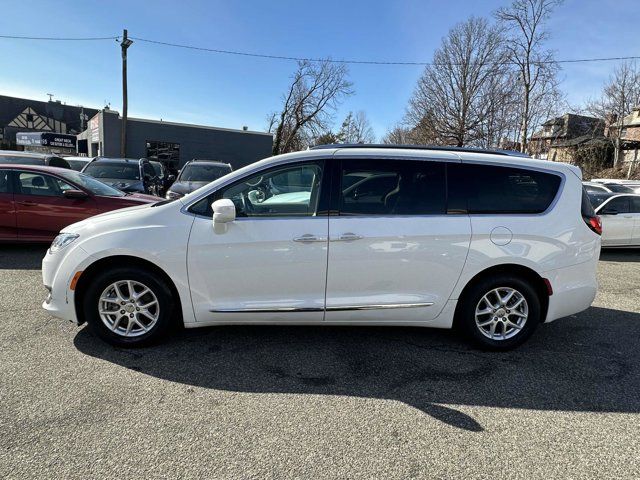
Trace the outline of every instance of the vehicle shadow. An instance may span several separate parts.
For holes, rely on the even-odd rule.
[[[0,269],[19,270],[39,270],[41,267],[41,263],[50,244],[18,244],[20,245],[9,244],[0,246]]]
[[[625,262],[640,262],[640,248],[631,248],[617,249],[601,249],[600,260],[604,261]]]
[[[640,385],[638,345],[640,330],[640,314],[600,308],[591,308],[582,314],[541,326],[528,343],[514,351],[504,353],[488,352],[473,349],[451,332],[417,328],[369,327],[224,326],[198,330],[185,330],[166,343],[150,348],[129,350],[112,348],[99,340],[86,327],[76,335],[74,343],[81,352],[151,376],[198,387],[238,392],[342,395],[397,400],[455,427],[476,432],[484,430],[480,422],[453,407],[460,405],[549,410],[608,412],[640,412]]]

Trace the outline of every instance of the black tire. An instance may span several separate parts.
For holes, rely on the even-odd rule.
[[[89,326],[94,333],[109,344],[120,347],[138,347],[147,346],[158,342],[169,332],[174,323],[174,311],[176,303],[170,288],[158,275],[141,268],[117,267],[103,272],[92,279],[83,298],[83,312]],[[157,319],[147,331],[134,336],[124,336],[115,332],[106,325],[99,312],[100,299],[102,294],[108,287],[116,282],[129,280],[135,282],[139,292],[144,291],[138,284],[145,286],[151,291],[157,301],[159,311],[151,307],[153,313],[157,314]],[[128,321],[129,312],[121,318],[121,322]],[[140,297],[145,301],[153,299],[148,292],[146,297]],[[150,322],[148,318],[143,316],[139,317],[143,323]],[[134,328],[141,329],[138,324],[134,324]],[[128,292],[126,285],[122,291]],[[114,315],[107,318],[115,318]],[[134,310],[133,315],[137,315]]]
[[[539,294],[529,281],[518,276],[500,274],[495,276],[483,279],[473,284],[466,290],[461,298],[456,315],[456,323],[464,335],[481,348],[491,350],[509,350],[521,344],[531,336],[540,322],[541,316],[541,305]],[[515,290],[525,298],[528,316],[519,330],[501,321],[496,324],[496,337],[506,332],[505,327],[509,332],[513,332],[513,336],[506,338],[489,338],[490,332],[483,334],[482,329],[476,322],[476,309],[486,310],[487,305],[482,299],[488,293],[500,288],[506,288]],[[515,323],[520,317],[510,313],[508,317],[493,317],[493,312],[480,317],[481,322],[490,321],[494,318],[508,318]],[[511,310],[497,308],[497,315]],[[500,294],[506,296],[507,290],[500,290]],[[490,294],[489,298],[493,301],[495,294]],[[490,325],[483,328],[487,330],[491,328]],[[513,299],[509,303],[516,303]],[[496,300],[495,305],[499,305]]]

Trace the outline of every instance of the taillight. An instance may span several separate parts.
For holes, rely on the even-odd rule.
[[[602,225],[600,217],[596,215],[597,216],[588,217],[584,217],[584,219],[587,224],[592,231],[599,235],[602,235]]]

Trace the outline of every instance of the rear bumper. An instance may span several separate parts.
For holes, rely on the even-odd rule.
[[[549,305],[546,320],[547,323],[563,317],[578,313],[588,308],[592,303],[596,295],[598,286],[597,281],[597,256],[596,259],[576,265],[546,272],[542,275],[550,281],[554,293],[549,298]]]

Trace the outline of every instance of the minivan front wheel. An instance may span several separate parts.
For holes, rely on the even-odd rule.
[[[472,286],[461,299],[459,315],[459,321],[465,333],[482,347],[499,350],[504,350],[512,348],[522,343],[532,334],[540,320],[540,300],[536,291],[527,281],[519,277],[506,275],[500,275],[495,277],[485,279]]]
[[[93,331],[104,340],[116,346],[142,346],[155,342],[165,335],[171,325],[174,306],[171,290],[157,275],[153,275],[145,270],[136,268],[120,267],[102,273],[93,279],[84,297],[83,306],[85,317]]]

